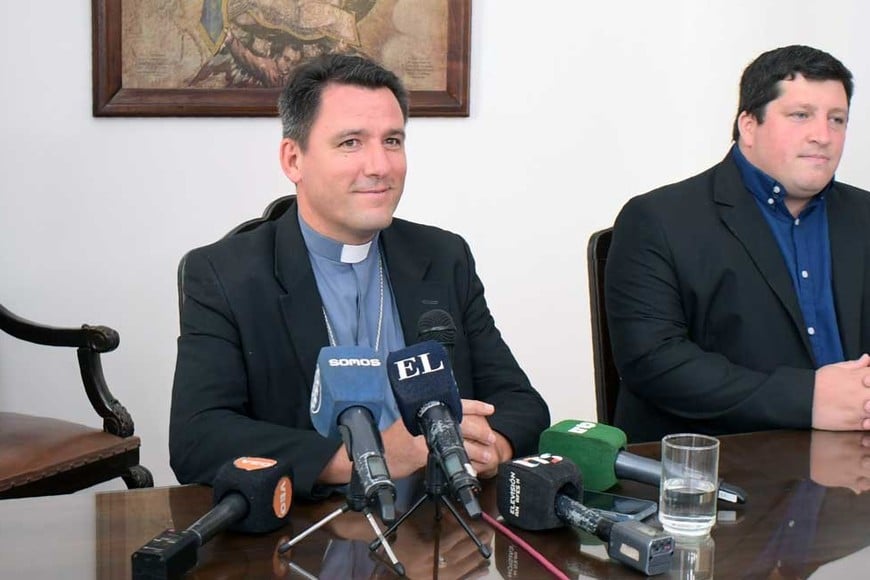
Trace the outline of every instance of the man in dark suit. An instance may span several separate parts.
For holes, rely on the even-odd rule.
[[[280,218],[189,253],[183,267],[181,325],[170,421],[170,460],[179,482],[210,483],[219,465],[242,454],[288,459],[294,470],[294,488],[300,496],[317,497],[350,480],[351,466],[339,439],[326,439],[313,430],[308,408],[319,349],[329,345],[366,345],[381,356],[416,342],[418,317],[434,307],[451,313],[457,328],[453,365],[463,402],[462,434],[469,457],[481,477],[493,477],[500,462],[536,451],[538,434],[550,424],[547,406],[530,384],[495,327],[468,245],[457,234],[392,218],[403,190],[406,167],[404,144],[408,105],[407,94],[396,76],[366,59],[348,56],[326,56],[299,67],[278,100],[284,133],[279,152],[283,171],[296,186],[296,202]],[[411,437],[400,420],[389,387],[385,388],[381,426],[387,464],[394,479],[405,476],[425,466],[428,450],[422,437]]]
[[[870,430],[870,302],[870,193],[833,180],[843,148],[853,84],[851,73],[833,56],[806,46],[789,46],[761,54],[743,73],[732,149],[721,163],[695,177],[634,198],[622,210],[616,222],[606,268],[606,303],[615,360],[622,382],[614,421],[635,441],[655,440],[669,432],[692,431],[719,434],[777,428]]]

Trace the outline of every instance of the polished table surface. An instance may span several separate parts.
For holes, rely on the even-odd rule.
[[[720,502],[719,520],[708,540],[692,543],[679,541],[672,572],[663,578],[807,578],[870,578],[870,451],[870,434],[782,431],[721,437],[720,477],[747,490],[749,502],[738,509]],[[211,489],[199,486],[182,486],[155,489],[0,501],[0,578],[130,578],[130,555],[167,527],[184,528],[211,508]],[[362,514],[348,511],[302,541],[285,556],[276,556],[276,546],[343,505],[341,498],[318,504],[293,503],[291,524],[275,533],[259,536],[222,533],[199,550],[199,563],[189,578],[393,578],[390,568],[366,551],[373,534]],[[491,560],[484,560],[448,512],[436,523],[431,502],[426,502],[399,530],[392,547],[412,578],[547,578],[549,574],[521,550],[480,521],[471,525],[493,550]],[[568,529],[545,532],[517,532],[572,578],[640,578],[640,574],[607,559],[603,545],[593,537]],[[657,500],[657,488],[625,481],[610,491]],[[487,512],[496,515],[495,486],[486,481],[480,501]],[[632,445],[632,452],[658,458],[659,444]]]

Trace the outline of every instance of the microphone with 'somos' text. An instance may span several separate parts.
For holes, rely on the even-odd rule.
[[[384,456],[384,449],[378,426],[383,407],[387,380],[384,365],[372,348],[360,346],[322,347],[318,358],[311,398],[310,415],[312,423],[318,433],[327,437],[341,436],[368,505],[375,502],[379,503],[381,520],[387,523],[395,521],[395,507],[396,487],[390,476]]]

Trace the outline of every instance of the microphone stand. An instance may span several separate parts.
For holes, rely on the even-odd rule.
[[[385,536],[381,531],[370,509],[357,472],[353,469],[345,504],[340,508],[330,513],[301,533],[280,545],[277,549],[279,554],[285,553],[302,540],[337,517],[349,511],[361,512],[366,518],[378,538],[378,545],[383,545],[394,571],[401,577],[405,577],[405,568],[397,559]]]
[[[441,504],[445,506],[476,545],[482,557],[487,558],[491,557],[491,549],[485,545],[468,525],[450,501],[445,496],[450,492],[446,477],[434,454],[430,451],[428,455],[425,476],[425,493],[414,504],[409,510],[405,513],[381,535],[368,546],[371,551],[375,551],[386,537],[392,535],[407,518],[422,505],[424,501],[429,500],[434,501],[435,519],[439,523],[442,517]],[[437,547],[438,536],[436,536],[436,551]],[[437,551],[436,553],[436,566],[437,564]]]

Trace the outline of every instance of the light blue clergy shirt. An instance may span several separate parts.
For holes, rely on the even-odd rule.
[[[385,365],[387,354],[405,347],[401,324],[391,288],[387,271],[379,250],[379,234],[371,242],[359,246],[347,245],[324,236],[313,230],[299,215],[299,222],[325,312],[327,326],[332,346],[367,346],[377,351],[378,356]],[[384,382],[384,405],[378,428],[382,430],[393,424],[400,417],[391,388]],[[379,321],[381,334],[378,338]]]

